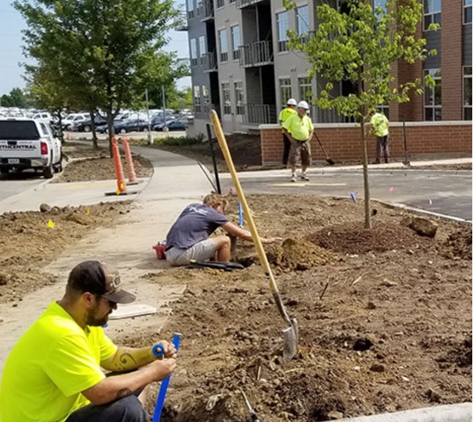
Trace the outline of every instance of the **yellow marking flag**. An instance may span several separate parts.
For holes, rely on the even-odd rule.
[[[90,214],[90,210],[88,207],[86,210],[86,215],[89,215]]]
[[[55,225],[53,221],[51,220],[49,220],[47,224],[48,227],[54,229],[55,227]]]

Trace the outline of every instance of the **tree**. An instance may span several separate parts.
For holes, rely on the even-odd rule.
[[[396,87],[392,87],[395,78],[391,73],[391,65],[399,60],[412,64],[419,60],[423,61],[428,54],[435,54],[434,50],[429,52],[425,49],[426,39],[416,37],[419,24],[423,14],[422,5],[419,0],[387,0],[385,10],[379,5],[374,10],[370,0],[343,0],[341,10],[336,9],[327,4],[317,7],[317,16],[318,26],[314,36],[309,36],[307,40],[294,31],[289,31],[290,47],[306,54],[310,65],[309,76],[319,75],[325,83],[314,103],[324,109],[336,108],[339,114],[353,117],[360,123],[360,136],[362,149],[365,201],[365,228],[371,227],[369,202],[370,198],[368,172],[367,146],[365,125],[368,121],[369,113],[377,107],[394,101],[402,103],[411,100],[409,95],[412,89],[418,94],[422,94],[422,80],[418,79],[400,84]],[[346,81],[354,87],[354,92],[345,97],[334,90],[334,82]],[[286,8],[294,8],[295,4],[287,1]],[[432,25],[430,29],[437,29],[437,25]],[[431,79],[427,78],[426,83],[432,83]]]
[[[13,88],[8,95],[6,94],[2,95],[1,100],[1,105],[5,107],[10,107],[27,108],[28,104],[27,98],[23,91],[19,88]]]
[[[174,27],[178,13],[173,4],[173,0],[164,0],[159,2],[155,0],[29,0],[21,1],[17,0],[14,4],[26,20],[28,28],[24,33],[27,54],[49,68],[55,69],[55,83],[60,83],[72,105],[77,104],[87,109],[101,109],[107,116],[110,139],[114,136],[113,119],[123,107],[133,107],[141,102],[145,89],[154,86],[160,86],[176,75],[178,66],[176,56],[160,50],[169,42],[164,35],[170,28]]]

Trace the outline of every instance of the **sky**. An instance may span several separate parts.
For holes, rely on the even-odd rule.
[[[24,70],[19,64],[26,61],[23,55],[22,46],[23,43],[21,31],[27,27],[20,13],[11,6],[12,0],[0,0],[0,95],[7,94],[15,87],[25,88],[25,82],[22,76]],[[164,49],[167,51],[178,51],[178,58],[188,58],[189,54],[187,36],[187,32],[171,31],[168,35],[171,39],[169,45]],[[190,86],[191,84],[191,78],[187,77],[177,81],[177,85],[179,89]]]

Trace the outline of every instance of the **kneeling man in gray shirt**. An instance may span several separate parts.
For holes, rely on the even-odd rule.
[[[251,242],[253,237],[250,232],[233,223],[224,215],[228,202],[224,196],[217,194],[209,194],[204,199],[202,204],[196,203],[188,205],[181,214],[171,228],[167,236],[165,253],[167,261],[176,266],[188,265],[192,259],[199,261],[203,261],[213,258],[217,261],[230,261],[231,243],[227,235],[208,238],[217,228],[221,227],[229,234]],[[279,238],[261,238],[262,243],[267,244],[282,240]]]

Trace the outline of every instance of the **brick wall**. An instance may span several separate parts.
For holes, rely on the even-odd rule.
[[[441,63],[442,85],[442,120],[463,120],[462,108],[463,82],[462,78],[463,50],[462,0],[445,0],[442,2],[441,37]]]
[[[472,127],[471,122],[411,122],[406,124],[406,141],[408,149],[409,157],[426,155],[443,156],[457,156],[471,154],[472,150]],[[361,160],[360,132],[359,128],[353,124],[324,124],[315,126],[317,134],[331,158],[338,160]],[[262,165],[281,163],[283,147],[282,134],[279,125],[260,125],[261,141]],[[397,159],[404,157],[403,127],[402,123],[391,123],[390,128],[390,153],[392,158]],[[315,140],[311,140],[312,153],[314,160],[325,160],[324,154]],[[371,136],[368,139],[368,158],[371,163],[375,157],[375,137]]]

